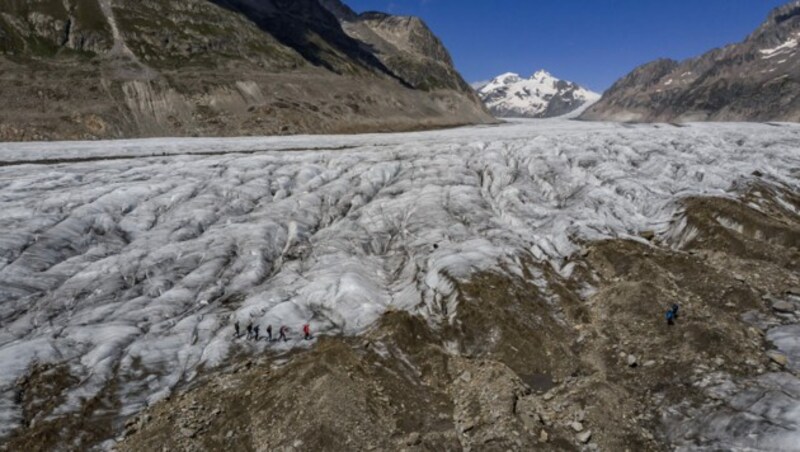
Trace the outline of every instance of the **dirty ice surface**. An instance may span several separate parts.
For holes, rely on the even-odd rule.
[[[766,339],[788,358],[787,371],[766,373],[755,377],[736,379],[719,371],[708,374],[692,384],[704,391],[711,403],[698,408],[682,403],[664,410],[664,422],[668,438],[675,450],[688,452],[729,450],[734,451],[760,451],[793,452],[800,450],[800,380],[795,375],[800,369],[800,324],[790,324],[770,328]],[[794,301],[799,297],[790,297],[790,301]]]
[[[22,413],[15,401],[14,382],[34,364],[66,363],[79,382],[55,413],[68,413],[113,381],[125,415],[135,413],[193,377],[199,368],[221,364],[232,351],[233,323],[291,328],[290,341],[279,345],[244,343],[252,353],[264,347],[291,347],[301,343],[299,329],[308,322],[315,334],[356,334],[368,328],[389,308],[418,312],[434,323],[447,321],[456,311],[453,282],[502,262],[513,272],[521,255],[530,256],[570,276],[564,258],[578,249],[580,240],[634,236],[643,230],[665,231],[685,195],[733,196],[755,170],[775,183],[800,189],[800,127],[792,125],[716,124],[630,126],[547,120],[419,133],[325,137],[214,139],[164,139],[85,143],[0,144],[0,439],[18,425]]]

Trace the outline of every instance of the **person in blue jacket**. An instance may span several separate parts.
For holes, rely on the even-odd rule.
[[[677,304],[673,304],[671,308],[666,312],[666,320],[668,325],[674,325],[675,321],[678,319],[679,305]]]
[[[674,325],[675,317],[675,313],[673,309],[669,309],[666,313],[666,320],[668,325]]]

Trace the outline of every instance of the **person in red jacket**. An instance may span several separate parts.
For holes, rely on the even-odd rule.
[[[305,324],[303,327],[304,337],[305,335],[305,340],[309,340],[312,338],[310,330],[310,326],[309,324]]]

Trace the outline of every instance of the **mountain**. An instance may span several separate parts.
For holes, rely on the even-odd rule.
[[[665,121],[800,121],[800,54],[797,49],[800,38],[800,1],[794,1],[773,11],[765,22],[741,43],[713,50],[699,57],[680,62],[663,59],[643,65],[617,82],[604,94],[603,98],[584,113],[580,119],[648,122]]]
[[[574,83],[558,79],[541,69],[528,79],[524,79],[515,73],[506,73],[499,76],[482,86],[477,87],[479,96],[494,115],[498,117],[515,117],[544,118],[562,116],[573,112],[594,102],[600,98],[599,94],[592,92]]]
[[[378,12],[368,12],[358,15],[338,0],[321,0],[322,4],[338,18],[343,29],[349,36],[361,43],[364,48],[370,51],[388,68],[416,89],[430,90],[439,89],[450,89],[473,95],[469,85],[464,81],[455,69],[451,56],[443,44],[420,18],[408,16],[395,16]]]
[[[358,15],[337,0],[190,0],[175,2],[104,0],[0,0],[0,83],[13,89],[0,90],[0,140],[90,139],[157,136],[220,136],[408,130],[493,121],[475,94],[456,71],[446,49],[421,19],[374,13]]]

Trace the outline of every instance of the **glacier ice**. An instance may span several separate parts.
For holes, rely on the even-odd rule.
[[[500,263],[515,272],[522,254],[550,264],[566,278],[573,269],[566,260],[585,240],[635,236],[646,229],[665,233],[679,211],[681,198],[692,195],[737,196],[735,183],[758,171],[771,181],[798,189],[800,174],[800,127],[749,124],[627,125],[548,120],[516,121],[499,126],[385,135],[219,139],[160,139],[101,142],[0,144],[0,438],[20,423],[21,410],[15,402],[15,383],[34,363],[66,363],[80,381],[55,414],[73,411],[113,380],[125,415],[167,396],[176,386],[193,378],[200,368],[221,365],[232,352],[257,353],[267,347],[286,349],[304,344],[298,330],[308,322],[316,334],[357,334],[372,326],[382,313],[394,308],[422,314],[433,323],[450,321],[457,310],[456,282]],[[234,322],[291,327],[292,341],[273,345],[232,340]]]

